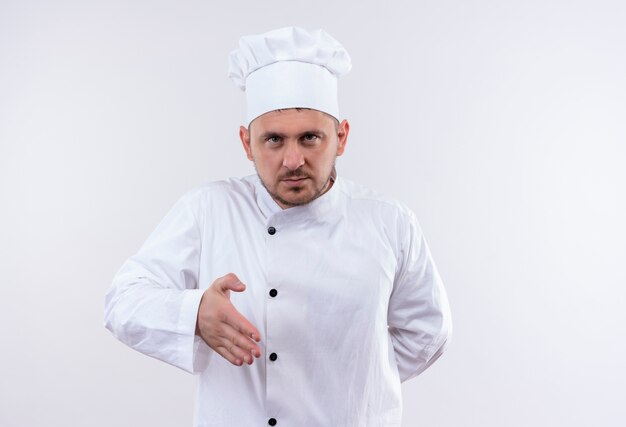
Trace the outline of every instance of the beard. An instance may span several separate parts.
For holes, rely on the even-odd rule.
[[[309,203],[321,196],[331,188],[335,180],[336,174],[336,169],[335,167],[336,157],[333,161],[331,170],[319,186],[315,187],[312,195],[300,200],[288,200],[275,191],[267,184],[259,173],[255,162],[253,162],[256,172],[263,186],[274,200],[283,205],[289,207],[301,206]],[[315,180],[301,168],[299,168],[282,175],[277,180],[276,188],[281,180],[292,178],[309,178],[315,185]],[[295,187],[291,190],[296,194],[302,192],[303,188],[299,187]]]

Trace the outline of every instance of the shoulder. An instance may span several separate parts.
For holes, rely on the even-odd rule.
[[[422,231],[415,214],[406,204],[394,198],[382,194],[378,191],[346,179],[341,179],[340,188],[346,200],[346,216],[356,222],[360,226],[365,226],[368,231],[382,237],[396,255],[399,262],[405,255],[412,242],[419,240],[422,236]]]
[[[381,215],[389,219],[395,219],[400,222],[405,223],[414,220],[415,216],[409,207],[395,198],[389,197],[373,189],[345,178],[341,177],[340,182],[340,190],[347,199],[348,209]]]
[[[253,175],[240,178],[229,178],[217,181],[208,181],[195,186],[188,190],[181,198],[189,202],[202,202],[211,201],[215,202],[223,200],[242,198],[248,198],[253,196],[254,192]]]
[[[178,204],[183,206],[186,209],[192,210],[198,219],[206,219],[208,215],[221,214],[231,211],[232,207],[236,207],[242,211],[246,211],[254,206],[254,199],[255,189],[252,175],[240,178],[229,178],[217,181],[209,181],[199,184],[185,192],[179,199]]]

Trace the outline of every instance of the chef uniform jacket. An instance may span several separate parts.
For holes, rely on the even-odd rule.
[[[120,268],[106,297],[105,325],[120,341],[141,352],[198,375],[194,423],[198,427],[245,427],[271,425],[295,427],[324,426],[350,427],[401,426],[401,382],[418,375],[442,354],[452,328],[445,290],[414,214],[401,204],[338,176],[330,190],[308,204],[283,209],[273,200],[256,175],[199,185],[178,201],[139,250]],[[201,295],[214,280],[232,271],[247,285],[245,292],[230,292],[231,303],[261,332],[261,357],[251,365],[235,366],[208,347],[194,332]]]

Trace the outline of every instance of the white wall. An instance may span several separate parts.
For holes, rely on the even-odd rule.
[[[184,426],[192,423],[193,377],[122,346],[102,326],[103,296],[119,266],[135,251],[182,192],[203,181],[254,173],[238,142],[237,129],[244,116],[244,97],[227,78],[227,55],[241,36],[291,24],[312,28],[323,27],[343,43],[352,56],[354,68],[340,83],[341,108],[353,127],[348,148],[338,167],[340,173],[398,198],[416,210],[450,295],[456,329],[451,348],[429,371],[404,385],[405,427],[626,426],[623,392],[625,381],[626,225],[626,79],[626,5],[619,1],[488,1],[338,2],[250,1],[233,3],[200,1],[12,1],[0,1],[0,324],[2,328],[0,359],[0,426]]]

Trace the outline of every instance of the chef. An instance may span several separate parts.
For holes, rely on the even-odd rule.
[[[335,159],[345,152],[350,123],[340,117],[337,100],[337,79],[351,69],[350,57],[342,45],[323,30],[308,31],[294,26],[241,38],[238,49],[230,54],[230,77],[247,95],[247,120],[238,132],[247,158],[252,161],[257,174],[199,185],[180,198],[134,256],[130,257],[117,273],[105,299],[105,325],[123,344],[198,376],[194,423],[195,427],[308,426],[368,427],[400,426],[402,410],[401,383],[421,373],[441,355],[450,339],[451,319],[445,290],[415,215],[407,207],[336,174]]]

